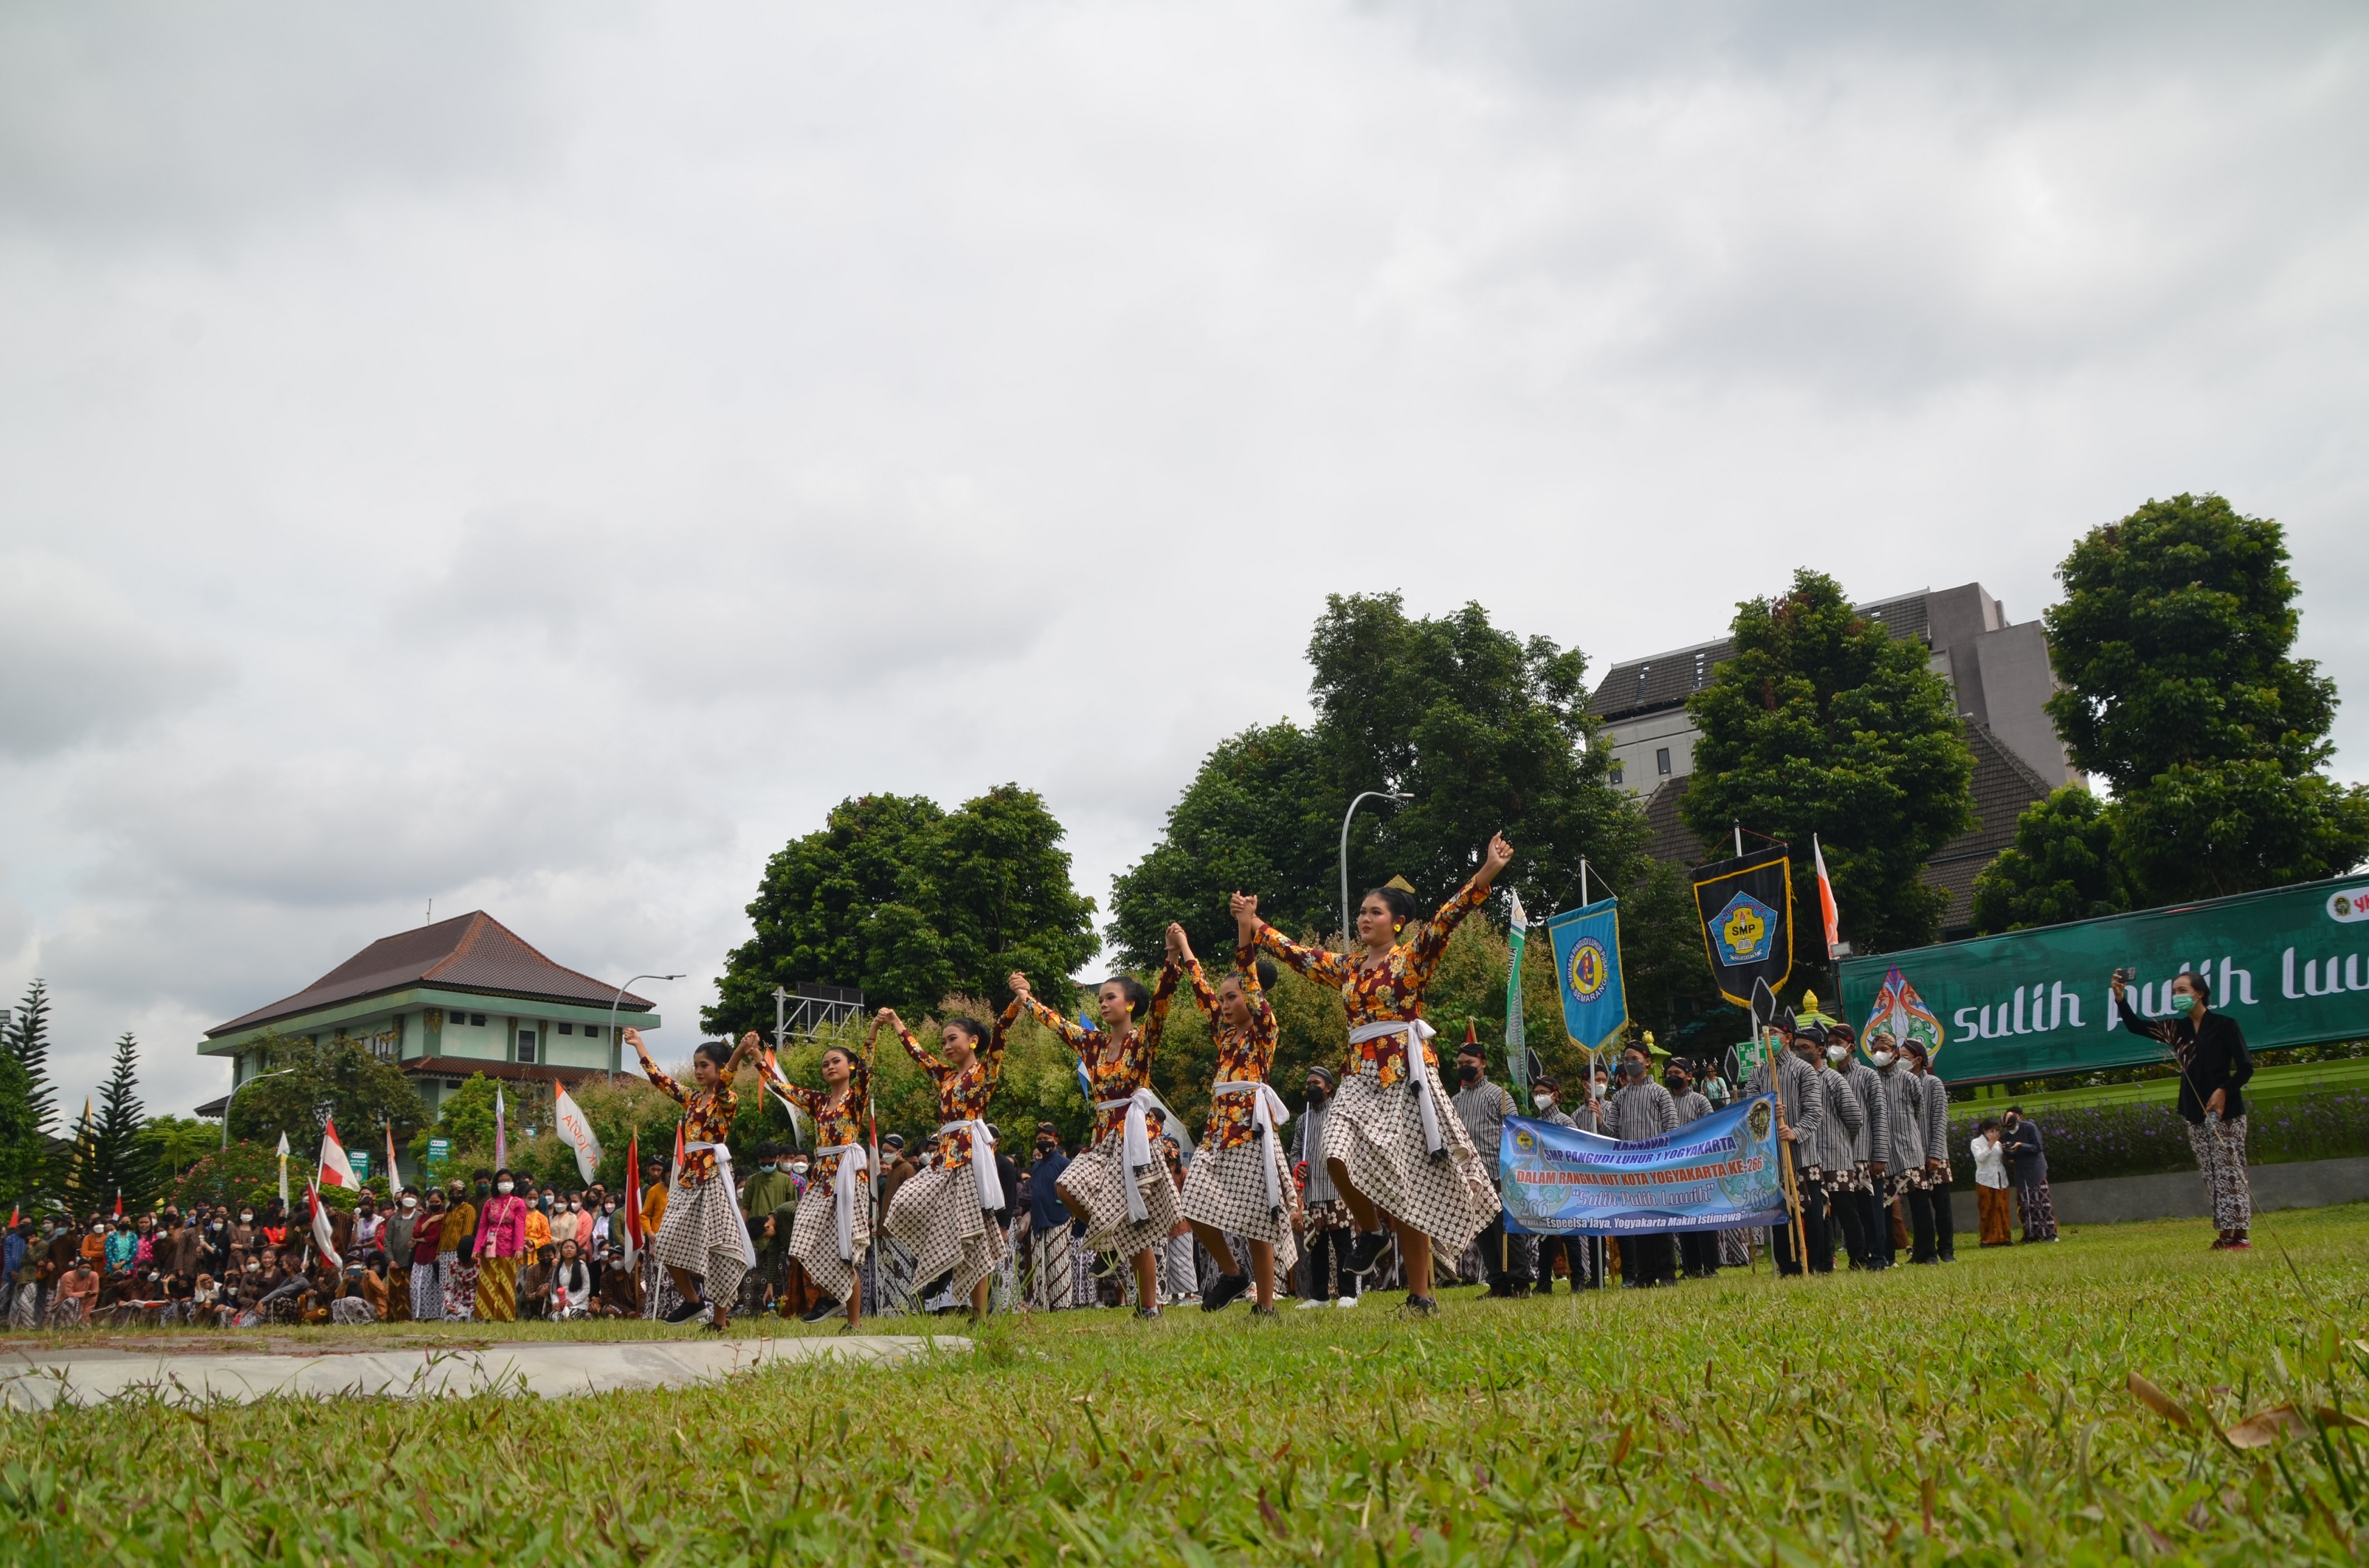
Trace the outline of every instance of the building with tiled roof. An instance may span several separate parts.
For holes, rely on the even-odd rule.
[[[482,910],[380,938],[303,990],[208,1030],[200,1054],[231,1059],[233,1091],[265,1069],[262,1046],[273,1036],[326,1039],[339,1034],[370,1045],[412,1077],[429,1110],[474,1072],[514,1082],[578,1082],[619,1068],[618,1026],[654,1031],[661,1022],[647,1000],[554,962]],[[197,1107],[200,1116],[220,1116],[231,1096]]]

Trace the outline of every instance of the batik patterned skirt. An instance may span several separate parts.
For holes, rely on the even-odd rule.
[[[1148,1169],[1134,1178],[1148,1215],[1142,1221],[1129,1219],[1122,1173],[1126,1166],[1123,1128],[1115,1128],[1069,1164],[1056,1183],[1074,1207],[1087,1215],[1085,1244],[1092,1252],[1114,1252],[1125,1258],[1165,1242],[1179,1220],[1176,1190],[1167,1164],[1155,1146]]]
[[[416,1263],[410,1267],[408,1283],[413,1321],[426,1322],[438,1322],[444,1315],[440,1263],[423,1265]]]
[[[1387,1087],[1379,1085],[1376,1062],[1367,1059],[1341,1085],[1324,1123],[1322,1157],[1343,1163],[1355,1189],[1398,1221],[1430,1236],[1440,1253],[1452,1258],[1502,1210],[1492,1173],[1478,1155],[1434,1068],[1425,1064],[1446,1158],[1436,1162],[1429,1157],[1412,1082],[1404,1078]]]
[[[797,1207],[788,1249],[821,1293],[844,1305],[855,1282],[871,1235],[871,1198],[869,1179],[859,1174],[853,1194],[850,1261],[841,1260],[835,1191],[828,1185],[812,1185]]]
[[[516,1320],[516,1285],[521,1261],[516,1256],[488,1256],[479,1265],[475,1314],[479,1322],[511,1322]]]
[[[1279,1151],[1271,1155],[1283,1207],[1279,1217],[1269,1207],[1258,1142],[1230,1148],[1212,1150],[1206,1141],[1188,1168],[1179,1207],[1184,1219],[1212,1227],[1231,1237],[1275,1244],[1276,1268],[1287,1271],[1297,1261],[1298,1250],[1292,1224],[1291,1201],[1296,1187]],[[1247,1258],[1236,1259],[1245,1272],[1251,1266]]]
[[[732,1185],[719,1177],[702,1182],[679,1177],[670,1193],[660,1228],[650,1248],[658,1263],[700,1278],[705,1300],[730,1306],[750,1266],[743,1248],[747,1242],[747,1221],[738,1208]]]
[[[887,1215],[886,1232],[911,1253],[910,1276],[915,1291],[952,1269],[954,1296],[967,1303],[973,1287],[994,1273],[1004,1243],[1001,1230],[980,1207],[976,1176],[967,1162],[952,1170],[934,1166],[908,1179],[898,1189]]]
[[[479,1272],[474,1262],[464,1262],[461,1254],[455,1251],[440,1253],[437,1273],[441,1282],[441,1317],[448,1322],[467,1322],[473,1317]]]

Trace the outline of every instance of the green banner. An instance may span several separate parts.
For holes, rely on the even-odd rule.
[[[1841,976],[1845,1017],[1864,1021],[1889,970],[1897,967],[1941,1023],[1945,1039],[1932,1069],[1951,1082],[2045,1076],[2161,1060],[2161,1048],[2123,1028],[2111,1001],[2111,973],[2120,966],[2137,971],[2129,991],[2134,1009],[2148,1018],[2169,1014],[2169,980],[2183,971],[2210,976],[2213,1006],[2237,1021],[2250,1047],[2257,1050],[2369,1037],[2369,883],[2355,878],[2298,885],[2214,900],[1844,960]]]

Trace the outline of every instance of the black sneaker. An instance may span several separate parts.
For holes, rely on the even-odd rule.
[[[1213,1286],[1204,1296],[1199,1306],[1204,1312],[1219,1311],[1250,1290],[1251,1281],[1246,1274],[1220,1275]]]
[[[836,1299],[826,1297],[820,1299],[815,1307],[801,1316],[801,1322],[807,1323],[818,1323],[839,1313],[842,1304]]]
[[[1359,1233],[1354,1240],[1345,1264],[1346,1273],[1361,1277],[1374,1271],[1391,1243],[1391,1238],[1386,1230]]]
[[[1279,1318],[1278,1310],[1274,1305],[1260,1306],[1253,1304],[1249,1314],[1253,1320],[1275,1320]]]
[[[710,1305],[703,1299],[683,1301],[665,1315],[664,1321],[670,1324],[680,1324],[711,1311]]]
[[[1437,1314],[1439,1307],[1436,1298],[1410,1294],[1402,1304],[1402,1310],[1419,1317],[1432,1317]]]

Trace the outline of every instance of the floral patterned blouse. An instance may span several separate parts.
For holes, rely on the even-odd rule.
[[[653,1068],[647,1071],[648,1080],[658,1090],[685,1108],[680,1126],[685,1146],[694,1142],[724,1143],[727,1138],[738,1108],[737,1095],[727,1082],[719,1083],[715,1090],[690,1093],[670,1077]],[[680,1175],[689,1185],[704,1185],[716,1175],[716,1162],[711,1150],[686,1150]]]
[[[1374,1022],[1419,1020],[1423,993],[1456,926],[1486,900],[1487,891],[1471,880],[1431,918],[1408,934],[1379,963],[1299,944],[1262,921],[1257,932],[1257,945],[1313,981],[1337,987],[1345,1002],[1350,1029]],[[1404,1079],[1403,1046],[1398,1036],[1386,1036],[1352,1046],[1353,1072],[1362,1061],[1377,1061],[1379,1084],[1387,1086]],[[1427,1041],[1422,1053],[1426,1063],[1436,1067],[1438,1058]]]
[[[909,1055],[937,1083],[941,1124],[979,1119],[999,1085],[1009,1027],[1018,1017],[1019,1004],[1015,1000],[1002,1013],[968,1067],[957,1070],[921,1047],[913,1035],[899,1024],[898,1035]],[[948,1132],[940,1139],[936,1162],[938,1169],[951,1170],[968,1165],[971,1154],[971,1134],[967,1127]]]
[[[1101,1103],[1125,1100],[1150,1083],[1151,1065],[1181,973],[1173,961],[1163,967],[1141,1025],[1116,1048],[1104,1031],[1066,1017],[1030,995],[1025,1005],[1037,1020],[1072,1047],[1085,1070],[1096,1105],[1093,1143],[1123,1127],[1126,1108],[1101,1109]]]
[[[1236,951],[1234,977],[1250,1008],[1250,1022],[1240,1027],[1221,1024],[1217,994],[1207,984],[1196,959],[1187,962],[1186,978],[1197,1006],[1210,1021],[1218,1059],[1214,1082],[1265,1082],[1277,1044],[1277,1022],[1260,985],[1253,963],[1254,949],[1243,948]],[[1239,1092],[1214,1094],[1204,1145],[1212,1150],[1245,1147],[1253,1139],[1253,1094]]]
[[[864,1128],[867,1118],[868,1090],[864,1070],[859,1066],[852,1075],[845,1098],[836,1108],[829,1104],[829,1092],[794,1083],[775,1083],[776,1092],[814,1119],[816,1148],[822,1149],[865,1142]],[[841,1156],[838,1154],[818,1154],[813,1160],[807,1179],[809,1184],[828,1186],[834,1181]]]

